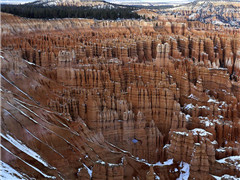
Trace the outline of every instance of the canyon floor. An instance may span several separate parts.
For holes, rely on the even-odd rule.
[[[196,179],[206,180],[217,179],[240,179],[240,29],[204,23],[166,16],[151,21],[141,20],[120,20],[114,21],[82,19],[63,19],[41,20],[22,18],[1,12],[2,45],[1,59],[1,179],[83,179],[102,180],[141,179],[145,180]]]

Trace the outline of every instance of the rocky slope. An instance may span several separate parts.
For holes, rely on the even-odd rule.
[[[191,2],[192,1],[194,0],[167,0],[169,1],[165,0],[106,0],[107,2],[111,2],[111,3],[123,5],[138,6],[143,6],[147,7],[149,6],[151,7],[156,6],[177,5]]]
[[[204,23],[209,23],[218,25],[222,25],[236,27],[240,28],[240,2],[236,0],[227,0],[223,1],[219,0],[209,0],[205,1],[201,0],[198,0],[191,3],[181,6],[166,10],[160,13],[162,13],[179,17],[183,17],[191,21],[200,21]]]
[[[2,57],[1,88],[2,104],[1,145],[2,165],[5,179],[10,176],[28,179],[32,177],[40,179],[135,179],[197,179],[240,178],[240,79],[240,30],[174,18],[163,18],[149,22],[133,20],[109,21],[99,21],[82,19],[42,20],[25,19],[2,13]]]

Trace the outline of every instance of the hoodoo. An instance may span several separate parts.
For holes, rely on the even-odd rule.
[[[107,179],[126,180],[135,179],[150,180],[159,179],[163,180],[176,179],[240,179],[240,51],[239,8],[239,3],[232,1],[196,1],[196,2],[168,8],[163,10],[157,7],[131,12],[144,14],[151,12],[155,17],[136,19],[101,20],[84,18],[66,18],[48,19],[25,18],[2,12],[1,17],[2,22],[1,77],[1,166],[0,179],[85,179],[102,180]],[[92,15],[100,9],[108,11],[127,12],[129,7],[118,6],[101,1],[91,1],[92,7],[84,7],[89,1],[79,1],[78,5]],[[46,3],[42,6],[28,5],[29,8],[51,8],[52,13],[59,8],[69,14],[68,7],[48,4],[54,1],[37,1]],[[55,1],[63,5],[68,2],[77,3],[77,1]],[[197,7],[203,8],[198,12]],[[106,10],[106,6],[112,7]],[[219,19],[225,23],[219,23]]]

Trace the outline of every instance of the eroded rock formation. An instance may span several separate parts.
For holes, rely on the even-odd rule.
[[[131,179],[135,178],[148,179],[174,179],[183,177],[210,179],[216,177],[234,176],[239,178],[240,133],[240,84],[239,80],[240,68],[239,30],[212,26],[198,22],[188,22],[182,19],[175,21],[171,18],[147,22],[142,20],[102,21],[75,19],[53,20],[48,21],[23,19],[2,13],[2,82],[1,86],[2,102],[2,165],[10,166],[25,176],[41,178],[88,179]]]

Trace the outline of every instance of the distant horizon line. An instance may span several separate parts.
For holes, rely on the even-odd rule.
[[[127,3],[169,3],[167,4],[172,3],[176,4],[183,3],[193,2],[195,0],[121,0],[123,1],[119,0],[104,0],[104,1],[112,3],[124,3],[122,4]],[[1,4],[22,4],[37,1],[35,0],[16,0],[18,1],[14,0],[3,0],[3,1],[1,0],[0,3]]]

